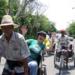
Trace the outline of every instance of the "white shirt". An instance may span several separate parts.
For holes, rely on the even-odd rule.
[[[28,57],[30,54],[27,44],[25,41],[24,37],[20,34],[15,32],[13,32],[13,34],[8,44],[8,42],[7,42],[4,36],[4,34],[1,35],[0,40],[0,55],[4,57],[8,60],[14,60],[12,61],[19,60],[20,60]]]
[[[69,43],[68,36],[63,36],[65,37],[60,37],[57,42],[56,47],[56,49],[60,49],[62,45],[63,46],[68,47]]]

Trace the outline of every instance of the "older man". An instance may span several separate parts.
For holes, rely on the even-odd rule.
[[[11,74],[20,75],[28,75],[28,71],[27,58],[30,54],[29,49],[28,51],[28,47],[23,36],[20,34],[16,32],[14,32],[14,28],[16,28],[20,25],[15,24],[13,21],[11,16],[9,15],[4,15],[2,19],[2,21],[0,25],[0,27],[3,33],[0,38],[0,56],[1,56],[5,57],[6,61],[6,62],[2,75],[13,75]],[[16,70],[19,69],[19,71]]]

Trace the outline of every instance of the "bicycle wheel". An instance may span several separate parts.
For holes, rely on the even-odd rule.
[[[60,65],[59,70],[59,75],[63,74],[62,73],[62,69],[63,70],[65,64],[64,61],[64,57],[65,56],[61,55],[60,59],[60,63],[59,67]]]
[[[74,68],[75,66],[75,53],[73,56],[74,64]]]
[[[47,75],[46,65],[44,68],[44,73],[43,71],[44,74],[42,75]]]
[[[56,55],[54,55],[54,66],[56,69],[56,63],[57,59]]]

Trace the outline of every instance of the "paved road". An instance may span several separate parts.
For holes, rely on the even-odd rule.
[[[54,63],[53,62],[54,56],[49,56],[51,57],[46,57],[44,63],[45,64],[46,64],[47,71],[47,75],[58,75],[59,73],[59,69],[58,68],[54,68]],[[65,69],[62,71],[62,75],[75,75],[75,69],[73,65],[73,62],[69,63],[69,69],[67,69],[69,70]]]

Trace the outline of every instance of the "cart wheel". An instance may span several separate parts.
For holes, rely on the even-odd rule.
[[[43,75],[43,72],[41,68],[38,69],[38,74],[36,75]]]
[[[45,65],[43,75],[47,75],[47,72],[46,67]]]
[[[56,63],[57,59],[55,54],[54,57],[54,67],[56,68],[57,67]]]
[[[74,62],[74,68],[75,66],[75,54],[73,58]]]

